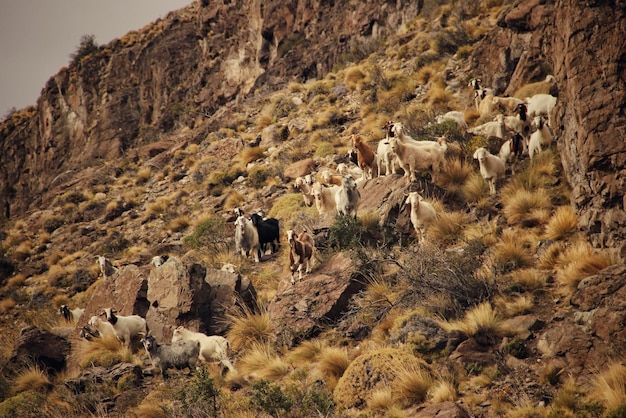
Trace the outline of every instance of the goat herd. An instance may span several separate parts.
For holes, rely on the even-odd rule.
[[[434,180],[440,172],[446,157],[464,158],[460,144],[447,142],[445,136],[435,141],[413,139],[408,135],[402,123],[388,121],[384,127],[387,136],[378,143],[376,152],[357,134],[353,135],[349,162],[337,164],[335,175],[328,168],[319,173],[317,182],[311,173],[294,181],[294,187],[302,193],[305,205],[315,205],[320,215],[338,214],[356,217],[360,198],[357,183],[379,176],[396,174],[400,167],[410,183],[416,180],[416,173],[428,172]],[[468,85],[473,88],[476,108],[481,117],[488,117],[501,108],[506,112],[497,114],[493,120],[468,129],[464,112],[452,111],[437,117],[436,122],[454,121],[460,129],[474,135],[498,138],[503,141],[498,155],[493,155],[484,147],[477,148],[472,157],[478,161],[481,175],[489,185],[490,194],[496,194],[496,182],[504,177],[506,164],[512,163],[525,152],[532,159],[542,148],[550,145],[553,137],[549,127],[551,123],[550,115],[557,98],[549,94],[537,94],[525,100],[512,97],[498,97],[489,89],[480,86],[481,79],[473,79]],[[159,343],[148,331],[145,319],[137,315],[125,316],[117,315],[114,308],[106,308],[101,314],[106,320],[94,315],[80,333],[86,339],[109,335],[117,337],[125,346],[130,347],[131,340],[140,338],[154,366],[160,368],[165,379],[169,367],[194,369],[198,359],[219,361],[225,369],[234,370],[229,358],[229,342],[222,336],[209,336],[180,327],[174,331],[171,344]],[[275,254],[280,244],[280,228],[278,219],[264,216],[260,211],[247,217],[240,208],[234,208],[236,252],[247,258],[251,253],[257,264],[268,248]],[[303,267],[308,275],[311,271],[315,247],[313,236],[306,229],[298,234],[291,229],[286,232],[289,248],[289,267],[291,274],[291,283],[295,284],[295,271],[300,281],[303,277]],[[411,206],[410,220],[421,241],[428,227],[436,217],[436,210],[416,192],[410,192],[405,203]],[[97,261],[105,280],[118,270],[106,257],[98,256]],[[65,319],[75,323],[85,310],[78,308],[71,310],[65,304],[59,309]],[[167,256],[153,257],[151,264],[157,268],[167,261]],[[227,264],[222,270],[233,271],[234,266]],[[554,83],[554,77],[548,76],[545,82]]]

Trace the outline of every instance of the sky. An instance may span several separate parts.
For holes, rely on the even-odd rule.
[[[47,80],[70,62],[69,55],[76,51],[82,36],[93,34],[98,45],[105,44],[133,30],[139,29],[160,17],[164,17],[171,11],[179,9],[193,2],[193,0],[0,0],[0,120],[13,108],[20,109],[35,104]]]

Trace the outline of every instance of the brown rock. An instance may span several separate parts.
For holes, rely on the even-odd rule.
[[[58,372],[65,368],[66,358],[70,353],[71,345],[68,340],[52,333],[33,326],[21,330],[20,335],[14,345],[9,361],[9,365],[23,364],[30,361],[38,364],[47,371]]]
[[[430,405],[428,405],[422,409],[419,409],[415,414],[410,416],[418,417],[429,418],[435,417],[440,418],[468,418],[471,416],[462,407],[453,402],[449,401]]]
[[[231,311],[237,306],[241,304],[254,311],[257,305],[256,296],[256,291],[252,283],[247,277],[243,277],[237,273],[232,273],[215,269],[207,269],[205,281],[210,287],[210,292],[208,301],[209,307],[210,322],[207,327],[207,334],[217,334],[221,335],[225,334],[228,328],[228,322],[226,314]]]
[[[279,286],[276,296],[269,304],[269,314],[279,327],[278,334],[280,341],[291,347],[301,340],[315,336],[323,329],[338,320],[347,307],[351,296],[365,287],[362,282],[353,277],[351,260],[341,253],[332,257],[321,267],[294,285],[290,284],[289,277],[285,277]]]
[[[284,169],[283,175],[287,178],[294,180],[298,177],[302,177],[306,175],[311,173],[315,168],[315,163],[313,159],[309,158],[292,163]]]

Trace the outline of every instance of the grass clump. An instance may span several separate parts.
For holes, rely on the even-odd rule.
[[[448,332],[454,331],[458,331],[469,337],[473,337],[482,342],[489,344],[493,344],[497,338],[503,336],[507,330],[504,327],[502,321],[496,313],[489,302],[484,302],[466,312],[464,319],[449,321],[444,321],[440,322],[441,327]]]
[[[626,406],[626,366],[619,363],[614,363],[609,365],[605,371],[597,373],[592,380],[594,388],[592,397],[611,410]]]
[[[588,243],[583,241],[579,241],[574,244],[566,248],[557,261],[557,268],[556,275],[558,283],[567,291],[572,291],[576,290],[581,280],[592,275],[596,274],[605,268],[618,263],[618,257],[612,252],[607,250],[603,251],[597,251]]]
[[[499,241],[495,246],[493,253],[493,259],[497,269],[501,272],[507,272],[521,268],[530,267],[533,261],[534,247],[537,241],[533,234],[524,234],[519,230],[504,230]]]
[[[39,391],[46,391],[51,388],[51,382],[47,375],[37,366],[33,366],[24,370],[15,378],[12,389],[12,390],[15,395],[28,390]]]
[[[577,228],[577,219],[573,209],[571,206],[562,206],[557,208],[553,216],[548,222],[546,226],[545,233],[546,238],[553,240],[561,240],[570,236],[576,232]]]
[[[521,188],[515,190],[507,189],[507,193],[503,192],[503,201],[504,207],[503,211],[509,225],[513,225],[520,224],[524,226],[530,227],[542,224],[546,222],[549,215],[549,210],[551,207],[551,200],[548,191],[542,188],[536,189],[535,191],[531,191]]]
[[[76,354],[79,359],[79,367],[84,368],[98,366],[108,367],[123,362],[133,363],[134,359],[131,350],[122,346],[119,340],[113,335],[107,335],[92,341],[82,341]]]
[[[455,242],[463,237],[463,229],[467,221],[467,215],[463,212],[454,211],[456,212],[440,212],[438,217],[433,222],[427,232],[427,236],[437,241],[449,244]]]
[[[267,309],[263,308],[256,312],[246,308],[236,314],[230,314],[229,318],[232,324],[228,334],[228,339],[235,351],[243,350],[255,343],[265,344],[273,342],[276,338],[275,331],[275,327]]]

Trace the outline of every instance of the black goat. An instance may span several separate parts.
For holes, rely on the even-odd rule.
[[[261,249],[265,250],[265,244],[271,244],[272,254],[275,253],[280,245],[279,239],[280,235],[279,230],[279,221],[274,218],[268,218],[264,219],[260,214],[255,213],[250,216],[251,223],[257,228],[259,239],[259,257],[262,257]]]

